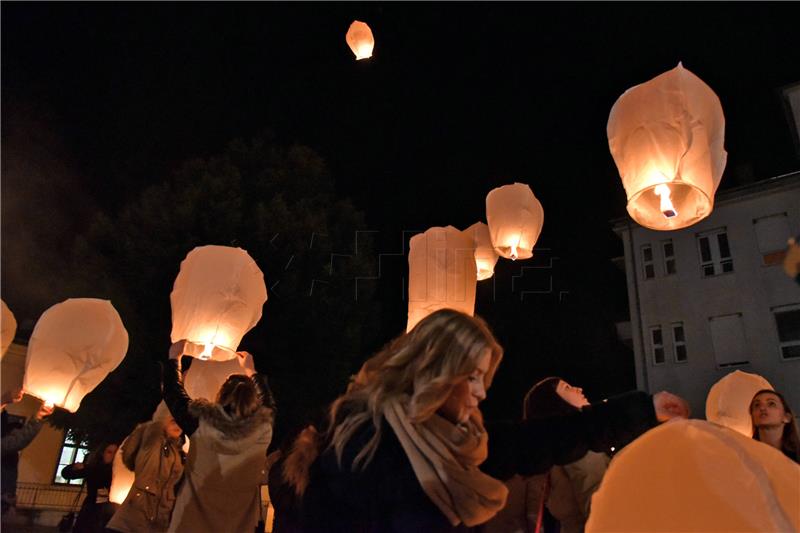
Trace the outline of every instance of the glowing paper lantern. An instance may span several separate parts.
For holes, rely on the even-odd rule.
[[[473,239],[474,255],[477,271],[477,280],[483,280],[491,278],[494,273],[494,269],[499,257],[493,247],[489,231],[488,226],[482,222],[477,222],[464,231]]]
[[[122,504],[127,496],[133,484],[136,475],[125,465],[122,459],[122,449],[128,439],[126,438],[118,448],[115,454],[112,466],[112,479],[109,491],[109,500],[114,503]]]
[[[409,261],[409,306],[407,331],[411,330],[416,323],[435,311],[444,308],[456,309],[470,315],[474,314],[477,278],[477,272],[472,237],[451,226],[430,228],[426,232],[416,235],[410,240]]]
[[[220,246],[204,246],[196,248],[189,253],[182,263],[170,297],[172,308],[172,343],[182,339],[187,339],[186,353],[201,359],[228,360],[236,357],[236,350],[242,338],[261,318],[263,305],[268,298],[263,274],[253,259],[243,249]]]
[[[607,132],[610,150],[621,176],[628,200],[627,209],[631,217],[642,226],[657,230],[672,230],[687,227],[705,218],[712,212],[715,192],[720,182],[727,158],[723,145],[725,122],[720,101],[714,92],[700,79],[679,63],[677,67],[625,92],[612,107],[607,126]]]
[[[346,35],[346,42],[355,55],[357,60],[371,58],[375,43],[373,35],[371,30],[367,24],[359,21],[354,21],[350,26]]]
[[[109,301],[89,298],[69,299],[46,310],[39,319],[29,341],[23,385],[24,391],[45,401],[73,412],[77,410],[83,397],[97,386],[123,359],[128,347],[128,335],[117,312]]]
[[[213,361],[193,360],[191,366],[184,376],[184,386],[187,393],[192,399],[203,398],[214,401],[221,385],[226,381],[228,377],[235,374],[252,375],[255,371],[252,355],[248,353],[243,366],[237,358],[225,361]]]
[[[2,308],[2,312],[0,328],[0,342],[2,350],[0,356],[4,355],[13,341],[14,339],[17,327],[17,323],[13,314],[4,301],[0,300],[0,304]]]
[[[542,206],[528,185],[517,183],[493,189],[486,197],[486,213],[489,231],[494,248],[500,256],[514,260],[531,258],[533,254],[532,250],[542,230],[544,215]]]
[[[762,376],[737,370],[726,375],[710,388],[706,402],[706,420],[728,427],[748,437],[752,437],[752,424],[750,410],[750,404],[755,394],[762,389],[773,389],[772,385]]]
[[[778,450],[723,427],[699,420],[673,420],[649,431],[623,449],[612,461],[599,489],[592,497],[591,512],[586,528],[587,533],[613,531],[617,533],[655,531],[668,532],[771,532],[800,530],[800,467]]]

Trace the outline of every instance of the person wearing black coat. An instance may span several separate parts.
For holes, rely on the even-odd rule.
[[[435,532],[468,531],[491,518],[505,503],[507,490],[500,480],[518,474],[530,475],[546,471],[553,465],[573,462],[589,451],[623,446],[662,420],[689,414],[684,401],[666,392],[651,396],[635,391],[585,408],[570,415],[519,422],[501,422],[484,425],[477,403],[483,400],[503,352],[483,321],[446,308],[430,315],[365,364],[351,389],[332,404],[329,425],[322,431],[306,429],[270,472],[270,493],[280,532]]]
[[[112,468],[113,460],[117,450],[117,444],[107,444],[100,447],[94,452],[89,455],[84,463],[75,463],[65,466],[61,473],[62,478],[70,480],[84,478],[86,487],[86,495],[72,531],[76,533],[102,533],[118,506],[109,501],[109,494],[112,478]]]

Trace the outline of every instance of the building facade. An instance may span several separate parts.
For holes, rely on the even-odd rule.
[[[696,225],[676,231],[653,231],[640,226],[628,218],[613,221],[613,229],[623,241],[630,313],[630,328],[622,324],[618,331],[628,331],[635,356],[637,387],[650,392],[669,390],[690,401],[693,417],[704,418],[706,396],[711,386],[725,375],[736,369],[761,375],[786,396],[794,410],[800,410],[800,286],[784,273],[782,266],[788,237],[800,234],[800,171],[720,192],[717,196],[713,213]]]

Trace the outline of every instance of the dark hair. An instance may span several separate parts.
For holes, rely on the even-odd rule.
[[[247,418],[257,411],[261,403],[259,393],[255,384],[250,378],[244,375],[235,374],[228,377],[226,381],[222,384],[217,395],[216,402],[220,404],[229,415],[237,419]]]
[[[103,464],[102,459],[106,449],[110,446],[119,447],[118,443],[112,442],[106,442],[102,443],[89,453],[87,455],[84,461],[87,467],[91,466],[91,467]]]
[[[800,462],[800,434],[796,420],[792,411],[788,403],[782,394],[772,389],[762,389],[755,394],[750,403],[750,412],[752,421],[753,402],[760,394],[769,393],[778,397],[781,401],[785,412],[789,417],[789,422],[784,425],[781,441],[781,449],[783,453],[791,458],[796,462]],[[753,440],[760,440],[759,435],[759,430],[753,421]]]
[[[562,378],[553,376],[544,379],[535,384],[528,392],[525,397],[523,403],[523,419],[536,418],[540,418],[559,415],[570,414],[579,410],[564,400],[557,392],[557,387]]]

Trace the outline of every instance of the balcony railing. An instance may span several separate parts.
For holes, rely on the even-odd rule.
[[[78,510],[86,494],[84,490],[81,494],[80,497],[76,500],[81,487],[73,485],[58,485],[18,482],[16,494],[17,496],[16,507],[22,509],[44,509],[62,511]]]

